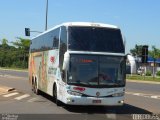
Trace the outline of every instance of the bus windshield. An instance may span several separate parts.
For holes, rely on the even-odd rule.
[[[68,76],[68,84],[78,85],[87,86],[109,86],[123,86],[125,83],[125,61],[124,57],[106,56],[98,56],[76,55],[71,55],[70,66],[70,68]]]
[[[118,29],[105,28],[95,27],[69,27],[69,38],[68,42],[69,46],[69,50],[76,51],[84,51],[101,52],[109,52],[120,53],[124,53],[124,51],[125,51],[123,42],[120,30]]]

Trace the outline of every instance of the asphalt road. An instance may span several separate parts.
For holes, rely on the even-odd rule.
[[[18,72],[12,71],[0,70],[0,85],[4,85],[16,88],[16,90],[8,93],[0,93],[0,113],[3,113],[0,117],[0,119],[7,116],[4,113],[13,114],[14,115],[18,115],[19,120],[20,119],[25,119],[30,120],[34,119],[45,120],[53,118],[58,119],[63,119],[76,120],[80,119],[87,120],[91,119],[94,120],[99,120],[109,119],[113,120],[116,119],[129,120],[133,120],[136,114],[137,115],[146,114],[151,116],[153,117],[152,113],[156,114],[155,117],[160,118],[160,116],[157,117],[156,115],[160,114],[160,85],[155,84],[137,83],[127,82],[126,86],[126,90],[125,103],[123,107],[97,107],[89,106],[85,107],[81,106],[67,106],[57,107],[51,97],[43,93],[41,93],[41,95],[36,96],[38,95],[33,94],[33,93],[30,88],[31,88],[28,82],[28,73],[26,72]],[[19,99],[18,100],[19,96],[28,96],[23,99]],[[8,97],[4,97],[6,96],[10,96]],[[17,116],[12,116],[15,117]]]
[[[24,71],[17,71],[11,70],[7,70],[3,69],[5,70],[1,69],[0,70],[0,75],[8,75],[22,77],[28,77],[28,72]]]

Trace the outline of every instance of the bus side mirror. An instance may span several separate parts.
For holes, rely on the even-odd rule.
[[[125,55],[124,59],[127,60],[127,58],[128,54],[126,55]]]
[[[30,28],[25,28],[25,34],[26,36],[30,36]]]

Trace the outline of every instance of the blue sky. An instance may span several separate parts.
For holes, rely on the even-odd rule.
[[[160,48],[160,0],[49,0],[48,26],[48,28],[54,27],[55,25],[60,24],[64,22],[77,21],[98,22],[116,25],[120,27],[122,31],[126,38],[126,53],[128,53],[131,48],[134,48],[135,44],[142,44],[140,45],[146,44],[150,46],[154,45],[158,48]],[[46,0],[0,0],[0,39],[6,38],[10,41],[16,40],[16,37],[21,37],[26,38],[24,35],[24,28],[28,26],[32,30],[44,31],[45,27],[45,7]],[[31,37],[33,37],[37,34],[31,32]]]

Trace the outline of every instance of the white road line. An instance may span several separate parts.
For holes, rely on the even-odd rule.
[[[135,93],[132,95],[135,95],[139,96],[141,94],[139,93]]]
[[[142,93],[136,93],[138,94],[150,96],[159,96],[160,98],[160,95],[149,94],[148,92],[148,94]],[[127,94],[137,94],[134,92],[124,92]]]
[[[151,96],[151,98],[158,98],[158,96]]]
[[[145,97],[149,98],[160,99],[160,96],[158,95],[149,94],[139,93],[130,92],[126,92],[126,94],[129,94],[139,96]]]
[[[107,119],[116,120],[116,114],[106,114]]]
[[[2,96],[4,97],[9,97],[19,94],[18,92],[15,92],[13,93],[8,94]]]
[[[20,100],[26,98],[30,96],[29,94],[25,94],[23,95],[15,98],[13,99]]]
[[[6,92],[2,92],[1,94],[0,92],[0,95],[2,95],[6,94]]]
[[[29,102],[33,102],[39,99],[40,98],[33,98],[29,100],[27,101]]]

